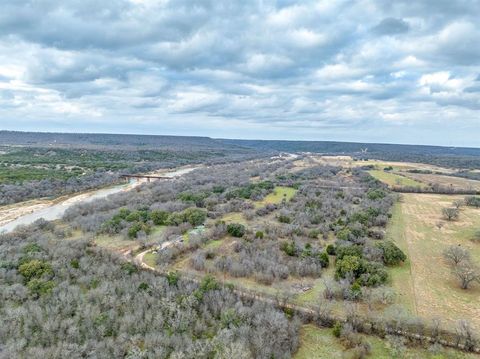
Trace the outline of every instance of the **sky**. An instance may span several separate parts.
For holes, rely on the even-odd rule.
[[[0,0],[0,130],[128,133],[170,135],[193,135],[228,138],[319,140],[447,145],[480,147],[480,0],[325,0],[321,1],[263,0],[100,0]]]

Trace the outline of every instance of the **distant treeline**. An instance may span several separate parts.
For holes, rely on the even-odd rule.
[[[195,137],[77,134],[31,133],[0,131],[0,206],[40,197],[53,197],[77,192],[117,183],[121,174],[141,173],[164,168],[170,168],[190,164],[205,164],[231,162],[270,155],[251,149],[222,143],[208,138]]]
[[[79,148],[119,147],[124,149],[128,147],[133,147],[136,149],[151,149],[160,150],[170,149],[187,151],[196,150],[204,150],[239,151],[238,145],[229,144],[206,137],[179,136],[140,135],[106,134],[70,133],[54,133],[32,132],[6,131],[0,131],[0,145],[10,145],[40,147],[72,147]],[[251,152],[251,150],[243,148],[243,152]]]
[[[356,158],[363,159],[375,159],[395,161],[425,163],[434,164],[440,166],[469,169],[470,168],[480,168],[480,148],[449,147],[435,146],[413,145],[384,144],[364,143],[319,141],[299,141],[235,140],[226,139],[220,140],[226,144],[248,147],[259,150],[273,150],[287,152],[308,152],[338,155],[351,155]]]

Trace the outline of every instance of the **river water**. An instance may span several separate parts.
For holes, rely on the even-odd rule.
[[[139,184],[144,182],[137,182],[133,179],[130,183],[92,191],[87,193],[80,194],[69,198],[65,200],[34,211],[30,213],[21,216],[1,226],[0,227],[0,233],[9,232],[13,230],[20,225],[27,225],[31,224],[37,220],[42,218],[49,221],[56,220],[62,218],[67,209],[77,204],[90,202],[95,200],[100,199],[119,192],[131,190]],[[189,167],[187,168],[181,168],[165,173],[161,173],[162,176],[172,178],[181,176],[194,170],[199,167]]]

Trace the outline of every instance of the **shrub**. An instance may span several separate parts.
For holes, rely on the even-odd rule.
[[[465,199],[465,204],[468,206],[479,208],[480,208],[480,197],[471,196],[467,196]]]
[[[239,238],[243,237],[246,231],[245,226],[241,224],[237,223],[227,224],[227,234],[228,232],[231,236]]]
[[[155,225],[165,225],[167,220],[169,216],[169,213],[165,211],[155,210],[151,212],[150,216],[152,220]]]
[[[335,279],[345,278],[351,275],[360,282],[358,283],[365,286],[377,286],[386,282],[388,278],[388,274],[384,267],[380,264],[375,262],[369,262],[359,257],[348,255],[342,259],[336,261],[335,268]]]
[[[364,272],[364,261],[359,257],[350,255],[346,255],[340,259],[337,259],[335,267],[336,267],[335,275],[337,279],[341,278],[345,278],[348,274],[352,273],[356,279]]]
[[[357,245],[351,245],[347,246],[339,246],[336,248],[336,252],[337,260],[341,260],[342,259],[346,256],[351,256],[362,257],[362,247]]]
[[[170,286],[176,286],[180,277],[179,273],[175,271],[170,271],[172,272],[168,272],[166,276],[167,281]]]
[[[30,291],[30,293],[36,297],[39,297],[43,295],[51,293],[51,292],[55,286],[54,282],[50,280],[45,280],[37,278],[34,278],[27,283],[27,287]]]
[[[383,199],[386,195],[384,191],[380,189],[374,189],[368,191],[367,194],[368,199],[372,200],[376,200]]]
[[[225,191],[225,187],[223,186],[217,185],[212,188],[213,193],[220,194],[224,192]]]
[[[122,264],[121,268],[130,275],[135,273],[138,272],[138,268],[133,264],[129,262],[126,262]]]
[[[132,224],[128,230],[128,237],[132,239],[138,238],[137,237],[138,233],[142,231],[146,233],[147,234],[149,234],[151,230],[150,226],[144,223],[140,222],[134,222],[136,223]]]
[[[291,217],[288,216],[284,214],[280,214],[277,218],[279,222],[287,224],[290,224],[292,221]]]
[[[205,211],[201,209],[195,208],[187,208],[183,213],[185,217],[186,222],[188,222],[193,226],[198,226],[204,223],[206,219],[207,215]]]
[[[350,229],[346,228],[345,228],[341,230],[336,235],[338,239],[345,241],[349,241],[350,239],[351,232]]]
[[[143,291],[147,291],[149,289],[149,285],[145,282],[143,282],[139,284],[138,289],[138,290]]]
[[[18,272],[24,277],[26,282],[27,282],[34,278],[39,278],[45,275],[49,275],[53,274],[53,270],[50,263],[40,260],[35,259],[22,263],[18,268]]]
[[[326,252],[322,252],[318,254],[318,259],[320,263],[323,268],[327,268],[329,264],[329,258],[327,253]]]
[[[22,250],[22,251],[24,254],[28,254],[37,253],[42,251],[42,248],[36,243],[28,243]]]
[[[332,244],[328,244],[326,248],[326,250],[327,254],[331,255],[335,255],[336,253],[336,249],[334,245]]]
[[[263,239],[264,237],[264,232],[262,231],[257,231],[255,234],[255,238],[259,239]]]
[[[168,217],[165,224],[173,226],[177,226],[185,222],[186,222],[184,214],[180,212],[174,212],[176,213],[171,213]]]
[[[442,213],[445,219],[449,220],[447,221],[452,221],[458,219],[459,215],[459,209],[458,209],[454,207],[447,207],[442,209]]]
[[[128,222],[131,222],[140,221],[141,219],[140,213],[137,211],[133,212],[132,212],[124,219]]]
[[[213,276],[205,276],[200,284],[199,289],[204,293],[206,292],[220,289],[220,285],[217,281]]]
[[[383,254],[383,262],[387,265],[396,265],[406,260],[406,256],[401,249],[396,246],[393,242],[389,241],[385,241],[376,244],[376,247],[382,250]]]
[[[362,293],[362,292],[361,286],[358,281],[356,281],[351,285],[350,290],[350,298],[353,300],[357,300],[361,297]]]
[[[336,321],[333,327],[332,332],[335,337],[338,338],[341,336],[342,330],[342,324],[338,321]]]
[[[290,256],[296,256],[298,255],[298,251],[296,246],[294,242],[292,241],[290,242],[282,242],[280,246],[280,249]]]

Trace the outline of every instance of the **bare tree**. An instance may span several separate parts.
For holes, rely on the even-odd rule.
[[[471,350],[474,349],[478,340],[475,338],[474,331],[470,324],[467,320],[460,320],[457,325],[456,332],[456,336],[457,344],[460,344],[462,341],[464,345],[467,350]]]
[[[465,261],[460,263],[454,268],[453,272],[460,282],[461,288],[465,290],[469,288],[470,284],[474,281],[480,281],[480,270],[475,266],[471,262]]]
[[[460,209],[460,207],[461,207],[465,204],[464,200],[460,199],[458,200],[453,201],[453,205],[456,209]]]
[[[470,259],[470,254],[467,249],[464,248],[459,245],[455,246],[456,245],[452,245],[445,249],[443,253],[444,258],[448,261],[450,265],[455,266],[462,262],[471,260]]]
[[[449,220],[447,221],[452,221],[458,219],[459,213],[459,212],[458,208],[452,207],[446,207],[442,209],[442,213],[445,219]]]

